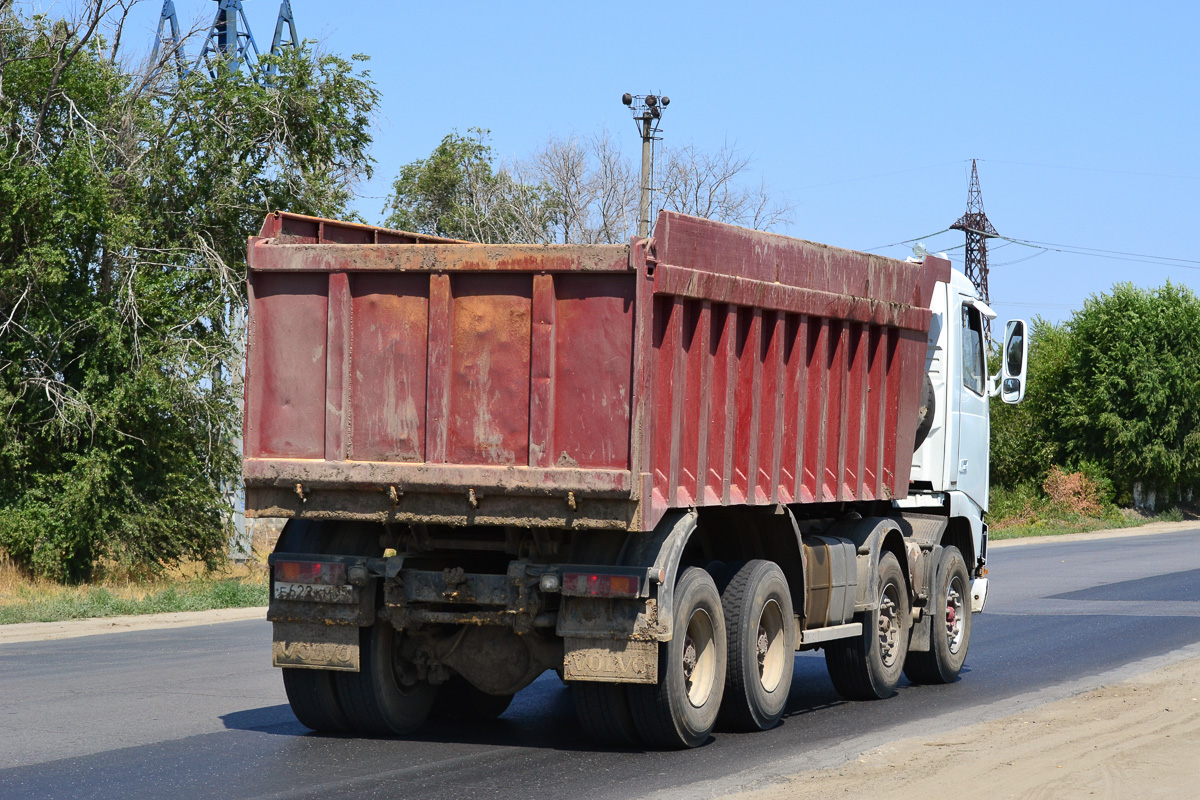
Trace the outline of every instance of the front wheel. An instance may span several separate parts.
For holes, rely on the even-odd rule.
[[[930,649],[926,652],[909,652],[903,670],[911,682],[922,684],[941,684],[953,682],[957,677],[965,661],[969,643],[972,617],[969,598],[970,578],[964,560],[958,547],[948,546],[943,549],[938,565],[935,590],[931,599],[931,620]]]
[[[831,642],[825,648],[827,669],[837,692],[847,699],[883,699],[893,694],[901,676],[907,652],[911,621],[909,597],[904,575],[894,554],[885,551],[880,557],[875,578],[874,608],[862,614],[863,631],[859,637]]]
[[[781,569],[773,561],[753,560],[740,567],[721,596],[727,628],[728,669],[720,716],[721,724],[731,729],[745,731],[764,730],[774,726],[783,715],[789,694],[794,664],[795,623],[789,587]]]
[[[659,646],[659,683],[654,686],[638,685],[629,687],[630,704],[637,729],[643,740],[652,747],[675,749],[699,746],[708,739],[714,727],[722,699],[725,681],[727,634],[720,596],[710,575],[701,568],[686,569],[676,584],[675,593],[672,640]]]

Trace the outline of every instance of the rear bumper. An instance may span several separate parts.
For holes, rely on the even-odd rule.
[[[626,470],[608,470],[511,466],[444,465],[385,462],[345,462],[298,459],[246,459],[243,463],[247,517],[333,519],[461,525],[508,525],[583,529],[636,530],[640,520],[640,505],[632,474]]]

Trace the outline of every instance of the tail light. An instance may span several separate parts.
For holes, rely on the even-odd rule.
[[[563,574],[562,594],[570,596],[598,597],[637,598],[640,592],[640,580],[638,576],[595,573],[568,572]]]
[[[276,561],[274,565],[275,581],[290,583],[318,584],[329,585],[346,585],[346,569],[344,564],[336,563],[301,561]]]

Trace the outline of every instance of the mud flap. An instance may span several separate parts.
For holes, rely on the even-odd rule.
[[[614,683],[658,684],[658,641],[566,638],[564,645],[563,678],[567,681],[596,681]]]
[[[276,622],[273,626],[273,665],[277,667],[318,669],[356,672],[360,670],[359,626],[353,625],[335,625]]]

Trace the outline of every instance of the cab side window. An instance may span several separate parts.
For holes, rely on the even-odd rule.
[[[985,393],[985,371],[982,332],[982,322],[980,312],[973,306],[963,303],[962,310],[963,319],[962,332],[963,385],[981,396]]]

